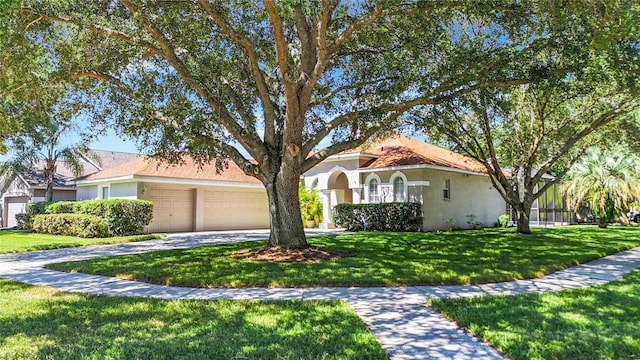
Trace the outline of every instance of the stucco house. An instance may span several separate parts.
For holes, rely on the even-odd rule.
[[[186,157],[181,165],[171,165],[152,158],[141,158],[77,179],[77,200],[119,198],[151,200],[154,204],[154,217],[147,230],[151,232],[181,232],[215,230],[269,228],[268,206],[266,192],[258,180],[245,174],[234,162],[228,161],[223,171],[217,172],[214,163],[201,165]]]
[[[400,201],[419,202],[423,204],[423,231],[440,230],[450,228],[468,228],[478,223],[492,227],[500,215],[506,213],[506,203],[493,186],[482,164],[466,156],[401,135],[396,135],[368,145],[333,155],[305,174],[305,185],[319,190],[323,202],[324,220],[321,226],[330,227],[334,226],[330,209],[338,203],[370,203]]]
[[[44,163],[37,163],[24,174],[19,174],[6,191],[0,195],[1,227],[13,227],[17,225],[15,215],[26,211],[27,205],[34,202],[44,201],[47,184],[44,179]],[[83,174],[91,174],[139,157],[141,155],[131,153],[100,150],[93,150],[101,161],[95,161],[88,157],[81,155],[81,162],[83,166]],[[57,162],[57,174],[54,176],[53,201],[76,200],[76,187],[70,182],[75,177],[65,162]]]
[[[506,204],[492,185],[481,164],[465,156],[401,135],[397,135],[368,145],[332,156],[309,171],[303,177],[306,185],[318,189],[323,202],[324,219],[320,226],[328,228],[333,227],[331,208],[340,202],[363,203],[398,201],[414,201],[423,203],[424,220],[423,230],[445,229],[449,227],[468,228],[468,221],[492,226],[500,215],[506,213]],[[217,173],[214,164],[200,166],[187,157],[181,165],[170,165],[151,158],[140,158],[81,178],[76,181],[78,200],[105,198],[126,198],[150,200],[154,202],[154,217],[147,231],[176,232],[235,229],[269,228],[269,219],[266,191],[258,180],[245,174],[236,164],[230,161],[222,172]]]

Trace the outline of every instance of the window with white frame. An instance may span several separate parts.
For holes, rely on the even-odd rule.
[[[446,200],[450,200],[451,198],[451,194],[450,181],[449,179],[445,179],[443,185],[443,199]]]
[[[403,178],[399,176],[397,176],[393,181],[393,196],[394,202],[402,202],[406,201],[405,186],[405,182]]]
[[[103,186],[101,190],[102,190],[102,199],[108,199],[109,197],[109,187],[107,186]]]
[[[379,184],[377,179],[376,178],[372,178],[369,182],[369,202],[371,203],[375,203],[379,202]]]

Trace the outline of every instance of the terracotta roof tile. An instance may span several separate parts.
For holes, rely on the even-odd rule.
[[[429,144],[401,135],[394,135],[394,136],[384,139],[375,142],[360,151],[376,156],[376,159],[366,163],[360,168],[367,169],[374,169],[398,166],[417,165],[429,165],[446,167],[475,172],[487,172],[481,163],[469,157]]]
[[[94,180],[114,178],[133,175],[138,176],[160,177],[186,179],[239,182],[260,183],[257,179],[247,175],[232,161],[227,161],[228,166],[218,173],[216,173],[215,162],[200,165],[190,157],[185,157],[183,163],[177,165],[169,164],[158,159],[146,157],[141,157],[130,161],[92,174],[79,179],[80,180]]]

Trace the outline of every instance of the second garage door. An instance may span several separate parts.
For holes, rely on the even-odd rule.
[[[269,217],[267,196],[265,191],[260,189],[248,189],[228,188],[220,187],[213,190],[206,190],[204,193],[204,230],[227,230],[248,229],[269,228]]]
[[[194,205],[193,201],[194,193],[194,189],[185,189],[159,188],[152,187],[148,190],[149,194],[147,199],[153,202],[154,210],[153,209],[154,216],[152,221],[149,226],[149,232],[185,232],[193,230],[193,223]]]

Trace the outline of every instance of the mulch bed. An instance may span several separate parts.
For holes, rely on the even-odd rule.
[[[238,259],[259,261],[280,262],[286,262],[290,263],[299,262],[319,262],[339,258],[348,257],[349,255],[343,252],[326,248],[313,247],[313,246],[300,250],[290,250],[277,247],[269,247],[266,246],[239,251],[230,256]]]

